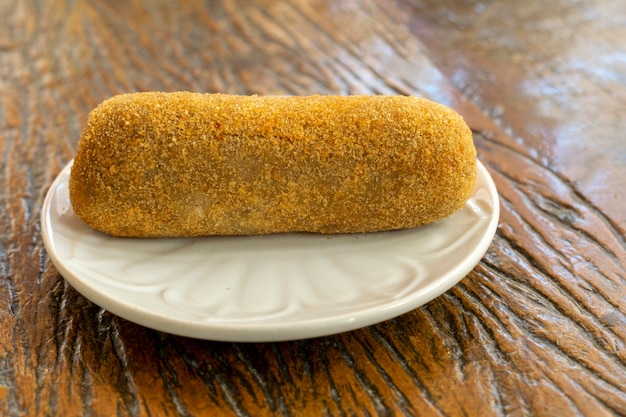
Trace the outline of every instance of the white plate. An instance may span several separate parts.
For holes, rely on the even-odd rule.
[[[151,328],[174,334],[205,339],[228,341],[278,341],[308,338],[344,332],[387,320],[421,306],[449,289],[464,277],[481,260],[495,233],[499,215],[498,195],[492,179],[479,161],[476,191],[464,208],[450,217],[431,225],[409,230],[355,235],[333,235],[295,234],[249,237],[220,237],[149,239],[116,238],[92,230],[75,217],[70,204],[68,186],[71,163],[66,166],[52,185],[45,199],[42,216],[43,239],[50,257],[61,274],[76,290],[100,306],[126,319]]]

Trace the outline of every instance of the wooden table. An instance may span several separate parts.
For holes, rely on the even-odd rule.
[[[626,181],[626,5],[622,0],[488,1],[276,1],[102,2],[98,1],[46,2],[0,0],[0,415],[119,416],[407,415],[424,416],[589,416],[626,415],[626,213],[623,197]],[[145,328],[117,317],[82,297],[56,272],[43,245],[39,220],[45,191],[74,153],[89,110],[111,95],[144,90],[276,94],[398,94],[423,96],[447,104],[462,114],[474,132],[479,156],[498,186],[502,210],[497,234],[483,260],[458,285],[424,306],[389,321],[343,334],[293,342],[240,344],[184,338]]]

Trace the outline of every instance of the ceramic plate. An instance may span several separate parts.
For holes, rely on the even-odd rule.
[[[389,319],[421,306],[449,289],[465,276],[481,260],[495,233],[499,215],[498,195],[492,179],[479,161],[476,190],[465,207],[450,217],[433,224],[414,229],[370,234],[340,235],[292,234],[249,237],[220,237],[149,239],[116,238],[92,230],[75,217],[70,204],[68,186],[71,163],[66,166],[52,185],[45,199],[42,216],[43,237],[49,256],[63,277],[78,291],[96,304],[130,321],[165,332],[197,338],[226,341],[278,341],[308,338],[348,331]]]

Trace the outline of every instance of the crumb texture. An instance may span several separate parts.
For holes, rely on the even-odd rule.
[[[476,152],[470,130],[459,115],[447,107],[421,98],[402,96],[322,96],[286,97],[242,96],[179,92],[175,93],[139,93],[114,96],[92,111],[80,140],[70,179],[70,197],[76,216],[95,229],[115,236],[144,237],[219,235],[243,235],[297,232],[334,233],[357,233],[416,227],[449,216],[464,205],[474,189],[476,170]]]

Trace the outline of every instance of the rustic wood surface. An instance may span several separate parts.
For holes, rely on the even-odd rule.
[[[138,1],[68,1],[0,0],[0,416],[127,416],[400,415],[423,416],[626,416],[626,212],[623,194],[626,187],[626,4],[623,0],[487,1],[482,0],[350,1]],[[458,285],[430,303],[393,320],[345,334],[302,341],[259,344],[220,343],[179,337],[144,328],[116,317],[81,296],[63,280],[49,260],[42,242],[39,219],[44,194],[57,174],[72,157],[89,110],[113,94],[144,90],[279,94],[414,94],[440,101],[461,112],[474,131],[479,156],[493,176],[501,196],[502,212],[497,235],[482,262]]]

